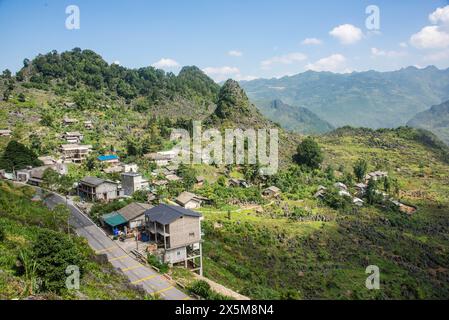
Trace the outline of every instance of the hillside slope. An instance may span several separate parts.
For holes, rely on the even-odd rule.
[[[409,128],[380,130],[343,128],[317,139],[325,154],[324,167],[338,168],[331,176],[317,172],[307,172],[294,167],[281,172],[272,182],[283,190],[281,198],[258,209],[243,206],[231,212],[204,209],[205,244],[205,275],[211,277],[241,293],[257,299],[446,299],[449,295],[449,271],[447,267],[449,259],[449,242],[446,235],[449,231],[449,167],[440,155],[447,152],[447,147],[433,144],[425,132]],[[319,185],[331,186],[335,181],[344,181],[353,193],[353,183],[347,182],[354,164],[359,159],[367,159],[370,170],[386,170],[392,179],[397,179],[400,189],[399,200],[418,206],[418,212],[408,215],[383,205],[365,205],[360,208],[332,209],[313,196]],[[366,269],[370,265],[377,265],[380,271],[381,290],[369,290],[365,287]]]
[[[425,129],[432,132],[442,139],[445,143],[449,145],[449,100],[439,105],[432,106],[431,108],[416,115],[409,121],[407,123],[408,126]]]
[[[347,125],[375,128],[404,126],[407,121],[417,113],[426,110],[428,106],[437,104],[449,99],[449,70],[439,70],[434,67],[420,69],[410,67],[399,71],[387,72],[381,72],[371,71],[346,74],[336,74],[328,72],[316,72],[310,71],[292,76],[288,76],[277,79],[259,79],[251,81],[242,81],[241,84],[252,101],[265,103],[279,98],[285,103],[306,108],[313,112],[336,127]]]
[[[265,103],[261,102],[256,102],[256,104],[264,116],[277,123],[282,125],[283,128],[302,134],[320,134],[328,132],[335,128],[328,122],[321,119],[315,114],[306,108],[291,106],[282,102],[280,99]]]

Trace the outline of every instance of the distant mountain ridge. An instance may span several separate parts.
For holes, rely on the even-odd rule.
[[[441,104],[433,106],[429,109],[425,111],[419,113],[414,116],[407,124],[408,126],[425,129],[430,131],[436,135],[447,144],[449,145],[449,100]]]
[[[417,113],[425,110],[431,105],[435,105],[449,99],[449,68],[443,71],[431,66],[424,69],[410,67],[396,71],[388,72],[369,71],[346,74],[337,74],[329,72],[317,72],[311,71],[277,79],[258,79],[250,81],[242,81],[241,85],[245,90],[252,101],[261,109],[273,100],[279,99],[288,105],[300,106],[309,110],[322,119],[337,127],[348,125],[359,127],[380,128],[384,127],[388,128],[397,127],[403,125]]]
[[[273,121],[282,125],[286,129],[302,134],[320,134],[328,132],[335,128],[328,122],[323,120],[314,113],[306,108],[292,106],[284,103],[282,100],[278,99],[270,102],[266,102],[256,103],[264,116]]]

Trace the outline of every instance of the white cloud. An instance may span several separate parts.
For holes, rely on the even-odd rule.
[[[120,61],[116,60],[112,62],[112,64],[119,65],[120,65]]]
[[[352,44],[357,42],[362,39],[363,35],[362,30],[350,24],[345,24],[334,28],[329,34],[336,38],[343,44]]]
[[[240,75],[240,71],[237,67],[223,66],[221,67],[207,67],[203,69],[203,73],[204,72],[213,79],[218,82],[225,80],[229,78],[232,78],[238,75]]]
[[[449,50],[444,50],[446,51],[441,51],[429,54],[425,56],[424,55],[424,60],[427,61],[435,62],[444,61],[449,61]]]
[[[408,54],[404,51],[389,51],[381,50],[377,48],[371,48],[371,52],[374,57],[387,57],[392,58],[401,57],[406,55]]]
[[[152,66],[159,69],[172,68],[179,67],[179,63],[176,61],[172,59],[168,58],[163,58],[158,61],[152,64]]]
[[[436,24],[440,24],[440,23],[444,25],[449,25],[449,5],[442,8],[439,8],[429,15],[429,19],[431,23]]]
[[[430,26],[426,26],[421,29],[418,33],[412,35],[410,39],[410,43],[417,48],[422,49],[433,49],[444,48],[449,47],[449,5],[442,8],[439,8],[429,15],[429,21],[435,25]]]
[[[408,46],[409,45],[405,42],[401,42],[400,44],[399,42],[399,46],[403,48],[407,48]]]
[[[304,45],[321,45],[322,43],[323,42],[319,39],[315,38],[307,38],[302,41],[303,46]]]
[[[302,53],[296,52],[294,53],[290,53],[285,55],[277,56],[271,58],[266,60],[263,60],[261,63],[262,68],[265,69],[269,69],[272,65],[277,64],[291,64],[296,62],[303,61],[308,57]]]
[[[259,78],[259,77],[248,75],[249,76],[244,76],[240,74],[238,74],[234,76],[234,79],[238,81],[249,81],[254,80]]]
[[[232,50],[228,52],[228,54],[229,56],[238,57],[242,56],[244,54],[240,51],[236,50]]]
[[[333,55],[323,58],[319,60],[314,63],[310,63],[305,66],[305,69],[309,70],[318,71],[342,72],[348,72],[349,70],[346,66],[346,59],[343,55],[339,54],[333,54]]]
[[[421,49],[438,48],[445,48],[449,46],[449,34],[444,31],[438,26],[426,26],[419,32],[411,36],[410,43],[417,48]]]

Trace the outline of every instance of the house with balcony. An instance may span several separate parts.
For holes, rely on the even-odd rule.
[[[145,221],[146,229],[151,241],[157,245],[159,256],[162,262],[172,265],[176,264],[180,264],[202,275],[201,225],[200,221],[202,217],[200,213],[177,206],[164,204],[161,204],[145,211]]]
[[[60,146],[60,151],[62,155],[62,161],[67,162],[80,163],[85,160],[91,151],[93,146],[89,145],[69,144],[64,144]]]

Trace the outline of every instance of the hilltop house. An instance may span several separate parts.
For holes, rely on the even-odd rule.
[[[380,180],[380,179],[388,176],[388,173],[383,171],[373,171],[375,172],[371,172],[366,175],[365,178],[366,184],[369,180],[373,179],[375,181]]]
[[[115,182],[94,177],[86,177],[79,181],[77,190],[80,197],[89,201],[109,201],[121,197],[122,193],[119,187],[119,184]]]
[[[78,122],[78,120],[74,118],[64,117],[63,122],[64,125],[70,125],[74,124]]]
[[[94,127],[92,121],[88,120],[84,121],[84,127],[89,130],[93,129]]]
[[[92,149],[92,145],[67,144],[64,144],[60,146],[60,151],[62,154],[62,158],[64,162],[70,161],[71,162],[76,163],[80,163],[85,160]]]
[[[124,193],[124,195],[130,196],[135,192],[139,190],[141,190],[148,189],[149,185],[148,181],[143,179],[141,175],[137,173],[129,172],[124,172],[126,173],[122,173],[122,185]]]
[[[241,179],[234,179],[234,178],[229,180],[229,186],[235,187],[239,187],[248,188],[250,187],[249,183],[245,180]]]
[[[0,137],[7,137],[11,136],[12,131],[10,130],[0,130]]]
[[[199,208],[202,204],[203,202],[208,201],[208,199],[204,197],[185,191],[184,190],[175,200],[175,202],[179,204],[181,206],[187,209],[194,209]]]
[[[270,186],[263,191],[263,195],[269,197],[278,197],[280,195],[281,191],[278,187],[274,186]]]
[[[197,176],[196,178],[196,182],[197,186],[201,186],[204,185],[205,180],[204,176]]]
[[[83,139],[83,135],[79,132],[75,131],[77,132],[66,132],[63,134],[63,138],[70,144],[76,144],[80,143]]]
[[[145,220],[146,230],[151,239],[161,250],[158,251],[162,261],[166,263],[173,264],[183,263],[185,267],[189,267],[194,271],[198,271],[202,276],[202,259],[200,214],[196,212],[177,206],[162,204],[145,211]]]

